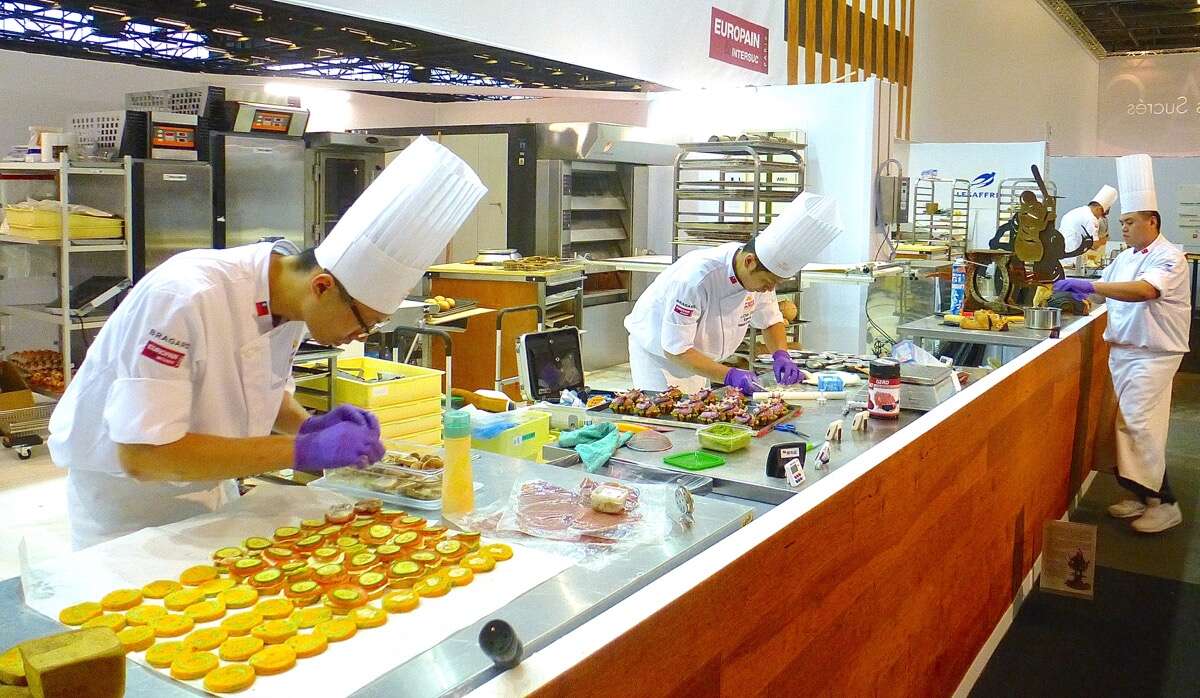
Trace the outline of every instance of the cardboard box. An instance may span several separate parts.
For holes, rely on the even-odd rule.
[[[34,407],[35,404],[32,391],[26,383],[15,365],[7,361],[0,361],[0,411],[4,411]]]

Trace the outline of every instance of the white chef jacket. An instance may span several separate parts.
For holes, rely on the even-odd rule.
[[[1096,218],[1090,207],[1086,205],[1068,211],[1059,221],[1058,228],[1064,238],[1064,252],[1070,252],[1078,248],[1082,242],[1084,235],[1090,236],[1094,242],[1101,236],[1100,227],[1100,220]],[[1062,260],[1063,265],[1071,262],[1076,257],[1069,257]]]
[[[722,361],[736,352],[751,325],[760,330],[784,321],[774,291],[756,293],[747,291],[737,279],[733,265],[736,252],[743,246],[734,242],[715,247],[692,251],[682,257],[660,274],[640,297],[624,323],[630,337],[631,369],[636,387],[643,389],[664,389],[671,383],[685,390],[702,388],[706,380],[693,375],[690,369],[672,360],[670,354],[678,355],[692,348],[717,361]]]
[[[238,494],[233,480],[200,482],[140,482],[126,475],[117,456],[117,443],[167,445],[192,432],[228,437],[264,436],[270,434],[285,391],[294,391],[290,365],[306,329],[303,322],[288,322],[273,328],[268,281],[270,253],[298,254],[292,242],[251,244],[227,250],[194,250],[175,255],[141,279],[101,329],[51,418],[48,445],[55,463],[68,469],[68,502],[73,544],[79,548],[152,526],[173,522],[214,510]]]
[[[1142,250],[1126,249],[1102,272],[1101,281],[1110,282],[1146,281],[1160,291],[1160,298],[1145,302],[1125,302],[1107,299],[1108,323],[1103,339],[1111,344],[1143,349],[1155,352],[1184,354],[1188,352],[1191,309],[1189,269],[1183,251],[1160,234],[1152,243]]]

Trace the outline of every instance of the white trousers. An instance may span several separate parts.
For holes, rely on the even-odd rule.
[[[629,340],[629,350],[633,387],[644,390],[661,391],[672,385],[676,386],[685,393],[694,393],[709,386],[709,380],[702,376],[689,375],[689,369],[664,358],[645,351],[631,336]]]
[[[1182,355],[1155,352],[1118,345],[1110,345],[1109,363],[1117,404],[1115,439],[1117,468],[1120,475],[1155,491],[1161,490],[1166,467],[1165,451],[1171,407],[1172,380],[1182,361]]]

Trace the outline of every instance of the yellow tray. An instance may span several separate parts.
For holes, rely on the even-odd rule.
[[[549,434],[550,413],[532,410],[524,414],[524,421],[504,431],[489,440],[472,438],[472,447],[500,454],[533,461],[537,461],[543,445],[551,440]]]
[[[363,378],[352,378],[340,373],[335,377],[334,388],[335,403],[350,403],[368,410],[442,396],[442,371],[369,357],[339,358],[337,368],[341,371],[348,371]],[[400,377],[387,380],[373,380],[382,374],[393,374]]]
[[[58,211],[32,210],[20,207],[4,206],[5,219],[8,223],[11,235],[37,240],[47,240],[62,239],[61,215]],[[124,232],[123,220],[115,217],[110,218],[73,213],[68,215],[68,223],[70,230],[70,237],[74,239],[92,239],[121,238]]]
[[[381,439],[408,439],[413,434],[431,431],[441,431],[442,414],[439,412],[434,414],[397,421],[380,423]]]
[[[440,426],[438,428],[407,435],[403,437],[403,441],[409,444],[416,444],[432,446],[441,446],[443,442],[442,435],[442,430]]]
[[[389,423],[432,415],[441,416],[444,404],[444,397],[437,397],[414,400],[372,410],[381,423]]]

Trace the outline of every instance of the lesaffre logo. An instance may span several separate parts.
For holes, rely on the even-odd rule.
[[[998,197],[997,192],[983,190],[991,187],[995,184],[996,178],[996,171],[980,173],[970,184],[971,191],[970,196],[976,199],[994,199]]]
[[[983,188],[990,187],[995,182],[996,174],[995,172],[983,172],[970,183],[973,188]]]

